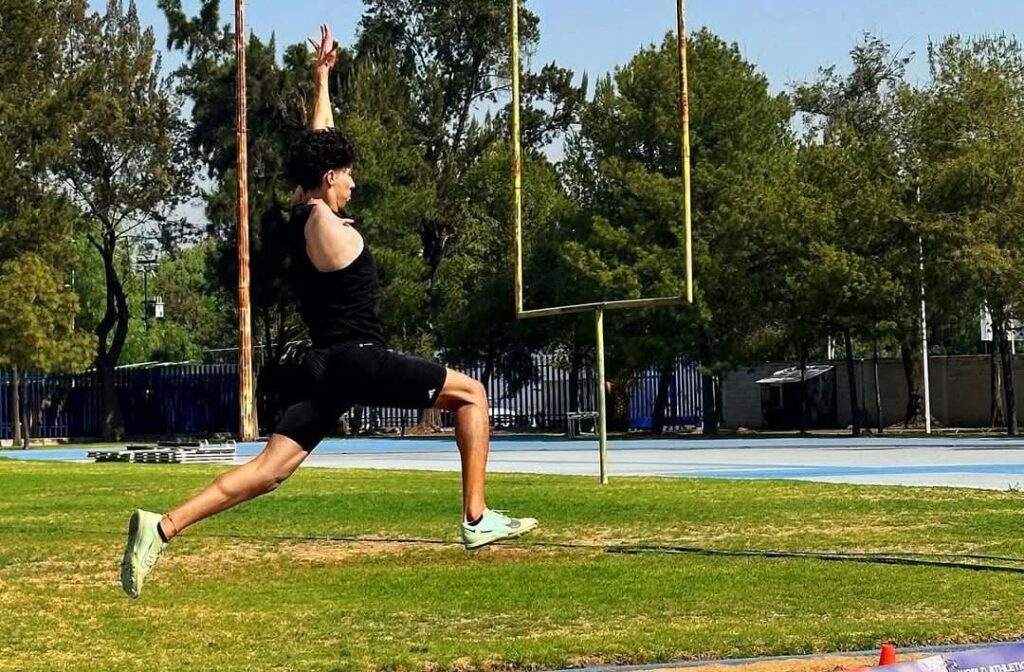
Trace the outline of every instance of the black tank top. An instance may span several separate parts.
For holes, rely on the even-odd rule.
[[[321,347],[342,342],[374,343],[386,347],[380,320],[380,303],[381,293],[376,265],[368,247],[364,244],[363,252],[345,269],[328,272],[319,272],[310,259],[306,250],[305,227],[314,206],[303,204],[295,207],[288,225],[289,259],[289,283],[297,301],[300,314],[309,331],[314,347]]]

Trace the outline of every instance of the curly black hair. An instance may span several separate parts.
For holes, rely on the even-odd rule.
[[[307,190],[319,187],[325,172],[351,167],[356,162],[356,146],[348,135],[335,129],[324,129],[304,132],[292,148],[286,163],[286,172],[291,182]]]

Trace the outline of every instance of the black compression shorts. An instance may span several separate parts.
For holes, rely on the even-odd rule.
[[[301,376],[302,390],[298,401],[289,406],[274,432],[291,439],[310,452],[336,425],[340,416],[356,404],[388,408],[423,409],[433,407],[447,378],[447,369],[441,364],[420,358],[401,354],[375,344],[341,343],[329,346],[311,348],[303,359]]]

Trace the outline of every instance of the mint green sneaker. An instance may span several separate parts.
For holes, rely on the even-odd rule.
[[[130,598],[137,599],[140,595],[145,577],[153,568],[167,544],[160,537],[158,528],[162,515],[137,509],[132,514],[129,522],[128,539],[121,566],[121,584],[124,591]]]
[[[485,509],[483,516],[475,526],[464,521],[461,527],[462,539],[466,549],[471,550],[485,546],[504,539],[515,539],[538,527],[538,520],[531,518],[514,519],[503,514],[506,512]]]

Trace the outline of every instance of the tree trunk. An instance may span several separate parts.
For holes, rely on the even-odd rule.
[[[489,390],[489,384],[493,374],[495,366],[494,361],[495,358],[493,352],[489,351],[486,357],[486,362],[480,380],[481,384],[484,386],[485,390]]]
[[[990,428],[1004,427],[1005,419],[1002,385],[1002,378],[1000,358],[1000,350],[997,342],[993,336],[992,347],[992,352],[990,358],[990,393],[991,397]]]
[[[723,411],[724,407],[723,398],[723,386],[724,380],[728,373],[722,373],[712,376],[715,405],[715,420],[717,425],[721,426],[723,419]]]
[[[264,362],[255,370],[255,397],[258,418],[270,419],[270,424],[275,425],[279,419],[279,410],[284,396],[283,385],[282,349],[279,342],[273,349],[271,319],[266,310],[257,308],[254,312],[256,327],[253,334],[263,333],[262,348],[254,350],[264,353]],[[268,430],[257,421],[257,427],[262,435]]]
[[[658,386],[654,406],[652,418],[652,432],[656,434],[663,433],[665,425],[665,413],[668,401],[669,392],[675,373],[675,367],[671,365],[665,365],[659,372]]]
[[[719,415],[716,408],[716,401],[714,376],[703,372],[701,376],[702,400],[703,430],[703,434],[707,436],[716,436],[719,432]]]
[[[874,345],[873,368],[874,390],[874,394],[876,413],[877,427],[879,435],[884,433],[884,425],[881,394],[879,376],[879,353],[878,342],[876,338]]]
[[[807,361],[806,352],[801,346],[800,363],[801,376],[800,395],[800,430],[801,434],[806,434],[808,429],[807,422],[807,396],[806,381]]]
[[[852,348],[852,340],[850,331],[847,327],[843,332],[846,354],[846,358],[852,425],[852,436],[857,437],[861,436],[861,414],[857,396],[857,383]]]
[[[27,448],[27,436],[22,421],[21,412],[20,377],[18,367],[12,366],[11,393],[11,405],[13,420],[13,428],[12,447],[21,446]]]
[[[1008,320],[1003,310],[993,307],[992,313],[993,327],[993,340],[998,343],[998,347],[1001,357],[1002,379],[1005,402],[1005,411],[1007,434],[1011,436],[1017,436],[1017,421],[1015,409],[1015,394],[1012,369],[1013,357],[1009,347],[1007,332]]]
[[[129,313],[124,289],[117,275],[114,259],[115,243],[113,236],[106,236],[103,245],[97,245],[104,263],[106,287],[106,311],[95,332],[98,338],[98,352],[96,364],[99,375],[102,394],[102,416],[101,431],[104,439],[118,441],[124,437],[124,423],[117,397],[115,382],[115,368],[127,338]]]
[[[630,402],[630,397],[627,384],[615,380],[611,380],[606,382],[607,402],[607,426],[609,431],[625,432],[629,430],[629,424],[630,414],[629,410]]]
[[[116,370],[108,355],[104,355],[96,364],[100,388],[102,413],[101,418],[101,432],[104,439],[110,441],[118,441],[122,439],[124,434],[124,423],[120,411],[116,388]]]
[[[579,377],[582,366],[582,361],[583,355],[582,350],[574,345],[570,358],[568,387],[569,385],[569,412],[579,412]]]
[[[1005,403],[1007,433],[1011,436],[1016,436],[1018,432],[1015,398],[1015,393],[1013,371],[1012,367],[1013,361],[1013,355],[1008,348],[1004,348],[1002,355],[1003,361],[1003,384],[1006,402]]]
[[[918,379],[921,375],[920,368],[920,359],[917,355],[916,349],[904,341],[901,345],[901,355],[907,388],[908,399],[904,423],[904,427],[907,428],[924,422],[924,411],[923,398],[918,385]]]
[[[349,418],[349,435],[352,437],[357,437],[361,432],[363,428],[363,421],[365,413],[365,408],[360,404],[356,404],[350,409]]]

